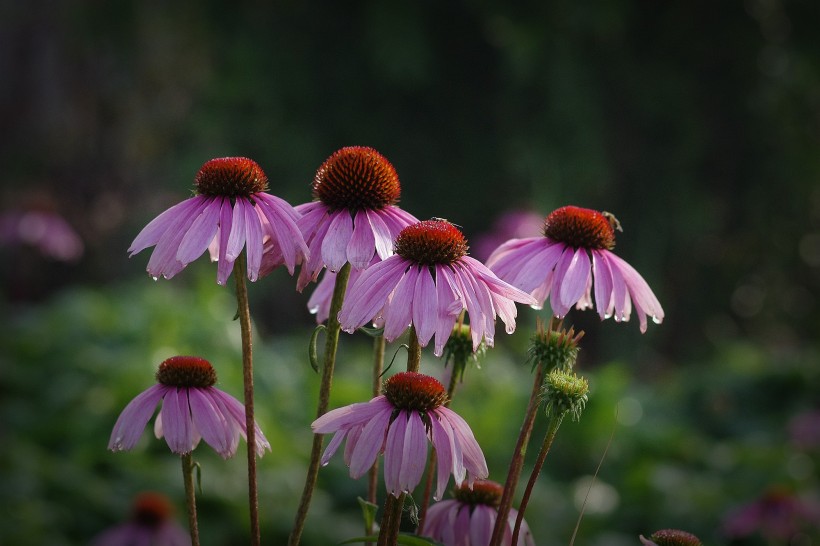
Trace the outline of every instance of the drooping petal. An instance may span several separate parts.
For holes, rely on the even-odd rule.
[[[415,327],[418,340],[422,347],[426,346],[435,332],[438,313],[438,303],[435,283],[428,267],[424,266],[419,272],[417,280],[415,284],[415,291],[413,295],[412,314],[412,321]]]
[[[341,429],[335,433],[331,441],[327,446],[323,453],[320,461],[322,466],[327,465],[330,459],[335,453],[347,435],[349,429]]]
[[[569,308],[576,304],[584,294],[589,282],[591,271],[590,266],[590,262],[587,250],[583,248],[579,248],[574,252],[568,266],[558,294],[553,293],[553,299],[557,296],[560,301],[561,308]]]
[[[236,399],[228,394],[215,388],[210,391],[212,398],[217,399],[222,403],[225,410],[232,416],[242,438],[247,439],[247,431],[245,411],[245,406]],[[270,444],[256,421],[254,427],[256,450],[257,456],[263,457],[265,450],[271,451]]]
[[[470,540],[470,544],[489,544],[495,522],[497,518],[497,513],[494,508],[484,505],[478,505],[474,507],[470,520],[470,528],[469,532]]]
[[[402,491],[412,491],[419,483],[423,475],[427,459],[427,437],[424,424],[417,411],[410,411],[405,432],[403,450],[401,456],[401,467],[399,473],[399,486]]]
[[[385,442],[385,435],[387,431],[393,409],[392,406],[389,408],[385,408],[371,418],[362,429],[360,435],[356,441],[356,445],[350,456],[350,476],[355,479],[358,478],[368,471],[375,461]]]
[[[613,282],[612,281],[612,274],[605,254],[598,250],[592,250],[593,264],[595,306],[602,321],[606,318],[612,295]]]
[[[176,259],[182,263],[187,264],[195,260],[204,253],[208,246],[213,240],[217,232],[219,222],[220,200],[211,198],[207,202],[206,206],[195,220],[188,231],[183,238],[177,252]]]
[[[201,437],[225,459],[233,455],[232,449],[231,426],[219,407],[215,405],[212,399],[205,394],[206,389],[190,388],[188,395],[193,423]]]
[[[161,411],[164,437],[172,452],[179,454],[186,454],[193,450],[193,429],[188,399],[187,388],[170,388],[164,397]]]
[[[196,218],[208,202],[199,196],[187,201],[188,208],[180,210],[180,215],[168,228],[158,241],[150,257],[147,268],[150,275],[157,277],[171,278],[185,267],[176,257],[179,246],[183,238]]]
[[[235,205],[232,209],[232,224],[227,244],[225,257],[227,261],[232,263],[237,259],[245,245],[245,240],[247,231],[246,224],[247,217],[244,211],[246,204],[244,200],[241,199],[236,201]]]
[[[263,233],[261,221],[256,211],[254,206],[244,199],[237,199],[237,206],[240,202],[244,202],[243,212],[245,217],[246,243],[245,242],[247,265],[247,277],[251,282],[255,282],[258,278],[263,249]]]
[[[332,410],[317,418],[311,425],[311,427],[314,433],[323,434],[334,432],[343,428],[347,428],[364,423],[374,417],[382,411],[386,409],[392,409],[392,406],[382,394],[367,402],[353,404]]]
[[[351,264],[352,268],[361,270],[366,268],[370,264],[375,252],[375,238],[373,229],[369,220],[366,210],[361,210],[356,213],[354,221],[353,231],[346,248],[347,261]]]
[[[650,315],[655,323],[661,323],[665,315],[661,305],[649,286],[640,274],[628,263],[612,253],[606,256],[610,264],[614,264],[620,271],[628,288],[640,320],[640,329],[643,334],[646,330],[647,326],[646,315]]]
[[[128,248],[129,256],[132,256],[148,247],[156,245],[169,229],[174,229],[193,211],[201,210],[202,198],[194,197],[176,204],[163,212],[142,229]]]
[[[217,283],[221,285],[225,284],[232,268],[233,262],[227,259],[227,251],[229,244],[229,239],[233,224],[233,210],[229,199],[226,198],[222,200],[220,215],[220,224],[218,236],[219,241],[217,270]]]
[[[384,481],[388,492],[398,498],[402,492],[400,485],[400,475],[407,422],[408,416],[406,410],[401,410],[392,422],[388,430],[387,436],[384,449]]]
[[[384,221],[381,214],[377,211],[364,209],[371,226],[374,237],[374,245],[377,256],[383,260],[392,255],[395,236]]]
[[[309,257],[309,250],[298,224],[300,214],[284,200],[275,196],[263,193],[255,194],[260,212],[267,218],[272,236],[282,256],[289,273],[293,274],[296,263]]]
[[[469,426],[460,416],[448,408],[442,406],[434,410],[444,419],[449,422],[452,427],[454,435],[459,441],[463,452],[465,468],[471,473],[473,478],[486,478],[489,473],[484,455]]]
[[[154,385],[135,397],[122,411],[113,428],[107,448],[113,451],[130,450],[136,445],[145,427],[168,388],[162,385]]]
[[[411,266],[397,284],[384,310],[383,315],[385,319],[384,334],[385,340],[391,342],[401,335],[410,325],[412,316],[413,296],[415,290],[415,286],[419,271],[417,266]]]
[[[564,317],[567,313],[570,307],[569,305],[564,305],[560,297],[561,286],[565,281],[565,276],[575,253],[573,247],[565,247],[561,256],[557,263],[553,273],[553,277],[551,290],[550,303],[554,313],[559,317]]]
[[[444,347],[451,334],[457,315],[461,312],[463,305],[450,267],[445,265],[435,265],[436,279],[437,310],[434,354],[440,357],[443,353]]]
[[[435,412],[431,412],[430,416],[432,439],[437,458],[437,487],[433,498],[439,500],[445,491],[451,473],[453,474],[456,484],[460,484],[465,476],[465,469],[463,465],[463,457],[460,447],[455,441],[450,424],[443,425]]]
[[[360,437],[364,427],[361,425],[357,425],[348,429],[348,434],[343,456],[345,464],[348,468],[350,467],[353,453]]]
[[[349,287],[338,318],[341,324],[341,328],[347,332],[351,333],[363,325],[373,320],[384,305],[389,295],[395,288],[410,263],[399,256],[394,255],[381,262],[375,264],[362,272],[361,276]]]
[[[348,210],[340,210],[332,214],[332,219],[328,230],[324,237],[321,248],[322,255],[322,259],[327,267],[332,271],[339,271],[348,261],[346,249],[353,233],[353,221]]]

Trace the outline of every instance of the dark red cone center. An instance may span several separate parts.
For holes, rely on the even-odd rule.
[[[204,388],[212,386],[216,383],[217,378],[216,373],[212,366],[207,360],[193,356],[176,356],[165,360],[160,365],[156,374],[157,381],[166,386],[189,387]]]
[[[266,191],[268,186],[268,180],[261,168],[255,161],[242,157],[227,157],[213,159],[205,163],[196,175],[195,184],[197,193],[209,196],[248,197],[255,193]]]
[[[447,393],[442,384],[434,378],[417,372],[402,372],[394,375],[384,382],[384,394],[388,401],[396,408],[426,412],[436,409],[447,401]]]
[[[466,238],[457,227],[445,220],[426,220],[406,227],[399,234],[395,243],[395,252],[404,258],[422,265],[451,264],[467,254],[468,247]]]
[[[684,531],[673,529],[667,529],[658,531],[652,534],[650,538],[651,540],[660,546],[701,546],[702,542],[694,535]]]
[[[153,528],[158,527],[170,518],[174,511],[173,506],[167,497],[163,494],[152,492],[143,492],[136,497],[133,504],[133,520],[137,523],[142,526]]]
[[[319,168],[313,181],[313,195],[333,210],[344,209],[355,211],[362,209],[378,210],[398,202],[400,194],[400,184],[396,170],[388,160],[373,148],[358,146],[341,148],[330,156]]]
[[[554,211],[545,218],[544,235],[552,240],[562,242],[574,248],[601,249],[612,250],[615,245],[615,236],[614,229],[609,219],[603,214],[597,211],[573,206],[565,206]]]
[[[456,499],[461,502],[472,506],[479,505],[485,505],[493,507],[498,507],[503,493],[503,486],[495,482],[487,480],[481,480],[473,483],[472,490],[466,482],[454,489],[453,494]]]

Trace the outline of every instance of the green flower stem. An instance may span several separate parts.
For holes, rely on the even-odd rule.
[[[384,513],[382,519],[377,542],[377,546],[392,546],[397,544],[397,538],[400,530],[401,516],[402,511],[406,494],[402,493],[398,499],[393,494],[388,494],[385,502]]]
[[[518,512],[513,531],[511,544],[517,544],[520,528],[528,502],[535,484],[563,419],[564,413],[551,417],[544,440],[528,482],[518,510]]]
[[[418,372],[420,367],[421,351],[421,347],[417,336],[415,327],[411,325],[409,333],[408,351],[407,370],[409,372]]]
[[[540,402],[540,394],[546,372],[543,362],[539,362],[537,366],[531,396],[526,410],[524,419],[509,468],[504,488],[498,509],[498,514],[489,546],[500,546],[515,491],[523,465],[527,447],[532,431]]]
[[[340,324],[337,316],[341,308],[350,274],[351,265],[347,262],[336,275],[335,285],[330,307],[326,336],[325,355],[322,367],[322,374],[317,411],[317,418],[325,414],[328,408],[337,351],[340,329]],[[294,528],[288,540],[289,546],[295,546],[300,543],[313,493],[317,480],[323,442],[323,434],[314,434],[311,455],[304,488],[294,523]]]
[[[197,518],[193,472],[193,459],[192,454],[190,452],[181,456],[183,478],[190,531],[192,546],[200,546]]]
[[[256,462],[256,445],[254,403],[254,394],[252,352],[252,340],[251,323],[246,279],[247,271],[246,258],[244,250],[234,262],[233,273],[236,285],[237,303],[237,316],[240,324],[241,332],[243,375],[247,447],[248,487],[250,517],[251,545],[260,546],[260,534],[258,510],[258,496]]]
[[[427,473],[424,491],[419,510],[419,524],[417,530],[417,534],[421,534],[423,529],[427,510],[429,506],[434,478],[437,462],[437,455],[435,450],[431,450],[429,458]],[[457,375],[454,369],[449,382],[447,394],[447,400],[444,404],[445,407],[449,407],[455,392],[457,381]]]
[[[375,397],[381,394],[382,381],[381,376],[383,370],[385,349],[386,343],[383,334],[374,338],[373,350],[374,354],[372,381],[372,395]],[[368,492],[367,501],[373,504],[377,504],[378,472],[378,457],[368,472]],[[365,529],[366,534],[369,535],[373,533],[372,525]]]

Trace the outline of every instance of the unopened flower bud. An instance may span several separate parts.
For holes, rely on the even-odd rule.
[[[546,411],[548,415],[558,417],[569,413],[574,421],[578,421],[588,399],[589,386],[585,378],[560,370],[553,370],[547,377],[544,384],[543,395],[546,402]]]
[[[551,318],[545,329],[544,323],[538,320],[536,327],[536,332],[532,339],[530,348],[528,352],[528,358],[534,370],[539,363],[543,363],[547,371],[558,370],[571,370],[574,366],[580,349],[578,345],[584,334],[583,330],[576,334],[572,326],[567,330],[563,330],[561,321]]]

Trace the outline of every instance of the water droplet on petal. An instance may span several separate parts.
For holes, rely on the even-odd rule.
[[[151,276],[152,280],[156,282],[158,281],[158,277],[156,276]]]
[[[320,306],[316,305],[311,307],[308,310],[310,314],[317,314]]]
[[[657,324],[661,324],[663,319],[657,316],[653,316],[652,319],[653,323]]]

